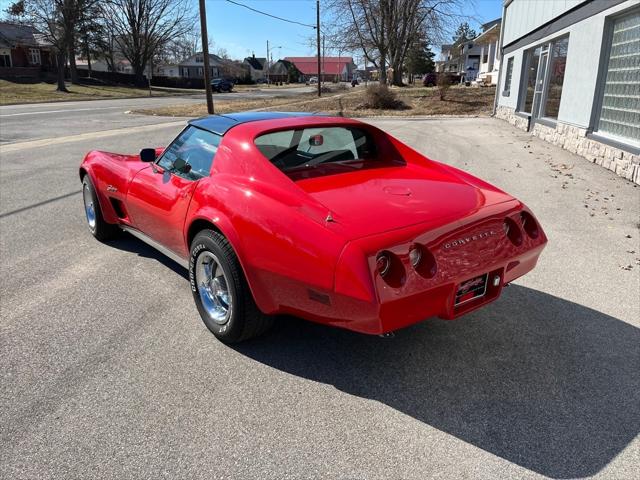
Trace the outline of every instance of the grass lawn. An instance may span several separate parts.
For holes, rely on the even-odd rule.
[[[83,100],[101,98],[123,98],[145,96],[149,94],[148,89],[122,86],[92,85],[75,85],[67,84],[68,93],[56,91],[56,85],[42,82],[31,84],[10,82],[6,80],[0,80],[0,105],[6,105],[22,103],[32,103],[56,101],[64,101]],[[165,96],[201,93],[197,90],[176,89],[160,87],[152,87],[153,95]]]
[[[216,113],[225,113],[248,110],[267,110],[320,112],[351,117],[436,115],[455,116],[485,116],[491,113],[495,91],[495,87],[472,87],[457,86],[449,88],[444,101],[439,100],[438,88],[414,87],[392,88],[407,108],[394,110],[364,108],[365,88],[360,88],[343,91],[337,90],[318,99],[315,93],[305,93],[294,98],[279,97],[241,101],[214,101]],[[199,117],[207,114],[206,105],[202,104],[176,105],[152,109],[138,110],[133,112],[151,115],[190,117]]]

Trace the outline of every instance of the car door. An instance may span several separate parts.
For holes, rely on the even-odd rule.
[[[127,196],[127,208],[133,225],[139,230],[167,248],[181,255],[186,255],[183,232],[185,219],[192,196],[199,180],[210,174],[211,166],[221,137],[212,133],[189,125],[150,167],[138,172],[131,182]],[[188,167],[178,168],[176,166],[188,165]]]

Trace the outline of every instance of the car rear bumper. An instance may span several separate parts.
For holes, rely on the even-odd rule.
[[[445,282],[412,294],[385,301],[368,301],[332,292],[323,292],[310,287],[292,283],[286,289],[288,293],[287,298],[274,313],[282,313],[291,314],[312,321],[368,334],[381,334],[400,329],[433,317],[452,320],[482,307],[499,298],[505,285],[530,271],[534,268],[545,245],[541,244],[505,261],[499,261],[473,272],[466,272]],[[461,283],[488,273],[486,293],[456,306],[456,294]]]

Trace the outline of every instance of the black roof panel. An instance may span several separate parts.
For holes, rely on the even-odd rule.
[[[244,123],[255,121],[278,119],[309,116],[314,115],[313,113],[303,112],[242,112],[238,113],[232,113],[221,115],[212,115],[196,119],[189,121],[189,124],[219,135],[224,135],[228,130],[237,125]]]

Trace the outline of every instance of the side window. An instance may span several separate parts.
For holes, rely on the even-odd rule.
[[[174,174],[190,180],[197,180],[210,174],[211,166],[213,162],[221,137],[210,132],[191,126],[184,130],[164,152],[157,162],[162,168]],[[174,168],[174,162],[179,159],[183,160],[191,166],[191,170],[187,173],[177,172]]]
[[[507,61],[507,66],[506,70],[504,86],[502,94],[504,96],[509,96],[510,94],[511,85],[513,69],[514,58],[512,55]]]

